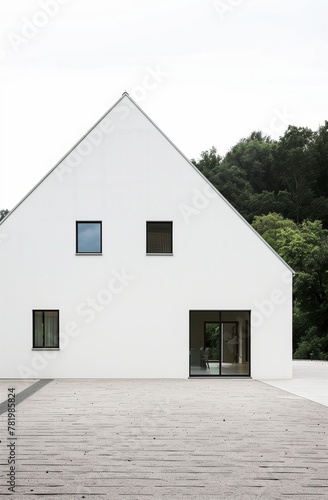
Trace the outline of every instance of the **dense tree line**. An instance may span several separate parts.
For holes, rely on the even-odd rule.
[[[249,222],[252,222],[255,216],[276,212],[298,223],[304,220],[321,220],[324,227],[328,228],[328,121],[316,131],[305,128],[290,126],[282,137],[276,141],[267,136],[263,136],[261,132],[253,132],[248,138],[240,140],[223,158],[218,154],[215,147],[201,153],[199,161],[192,160],[197,167]]]
[[[294,358],[304,359],[311,358],[328,360],[328,230],[324,229],[321,221],[315,221],[305,220],[301,223],[297,224],[290,219],[285,219],[281,214],[271,213],[263,216],[255,216],[252,225],[275,250],[289,263],[296,273],[294,281],[293,339],[294,351]]]
[[[197,167],[227,199],[254,227],[296,272],[294,283],[294,324],[293,337],[295,358],[307,358],[328,359],[328,166],[328,121],[316,131],[301,127],[289,126],[284,135],[278,140],[273,140],[259,132],[254,132],[248,137],[240,141],[222,158],[214,147],[202,152],[198,161],[191,160]]]

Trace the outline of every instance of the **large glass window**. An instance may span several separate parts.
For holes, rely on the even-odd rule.
[[[249,311],[190,311],[190,376],[250,376],[250,370],[249,355],[250,347],[250,332],[249,321],[250,315]]]
[[[102,253],[102,225],[101,221],[77,221],[76,224],[76,254],[98,254]]]
[[[33,348],[59,348],[59,310],[33,310]]]
[[[147,222],[147,241],[146,250],[147,254],[172,254],[173,250],[172,235],[172,230],[173,222]]]

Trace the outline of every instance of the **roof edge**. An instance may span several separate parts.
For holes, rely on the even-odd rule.
[[[194,169],[214,190],[219,196],[236,214],[253,232],[268,248],[287,268],[291,272],[294,277],[296,273],[287,263],[266,241],[252,226],[238,211],[202,173],[198,169],[184,154],[172,141],[156,124],[131,97],[128,93],[123,93],[138,109],[152,124],[165,138],[176,150]]]
[[[14,207],[0,222],[0,227],[10,216],[38,187],[67,157],[88,135],[106,116],[109,112],[110,113],[126,96],[131,102],[161,134],[190,165],[212,188],[218,195],[236,214],[271,251],[287,268],[294,276],[295,272],[284,260],[244,218],[206,177],[197,168],[159,127],[156,124],[130,96],[125,90],[122,95],[96,122],[73,146],[41,179]]]
[[[115,108],[124,97],[129,96],[128,92],[124,92],[120,98],[104,113],[101,117],[74,145],[41,179],[38,183],[33,186],[28,192],[9,212],[0,222],[0,227],[4,221],[24,202],[51,173],[66,159],[69,155],[98,125],[106,116],[107,114],[111,112],[113,108]]]

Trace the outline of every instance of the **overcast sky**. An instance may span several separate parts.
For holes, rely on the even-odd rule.
[[[282,134],[289,123],[315,129],[327,119],[328,57],[328,0],[14,0],[0,0],[0,66],[1,70],[0,91],[1,104],[0,125],[0,208],[13,208],[23,197],[126,90],[155,122],[189,158],[198,158],[201,152],[215,145],[222,156],[239,140],[255,130],[261,130],[275,138]]]

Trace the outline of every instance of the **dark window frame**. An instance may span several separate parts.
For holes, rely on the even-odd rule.
[[[173,255],[173,221],[166,221],[160,220],[162,221],[146,221],[146,255]],[[149,248],[148,233],[149,235],[149,228],[151,224],[170,224],[171,229],[170,234],[170,251],[168,252],[151,252]]]
[[[206,378],[251,378],[252,376],[251,350],[252,332],[252,311],[248,309],[221,309],[215,310],[211,309],[207,310],[196,309],[194,310],[189,310],[189,353],[191,348],[192,334],[192,313],[214,313],[218,314],[218,319],[214,321],[204,321],[204,326],[206,322],[217,322],[221,324],[227,322],[232,322],[230,321],[226,321],[221,317],[225,313],[237,313],[239,312],[248,314],[248,318],[245,321],[247,326],[246,349],[246,354],[245,358],[248,363],[248,374],[240,374],[230,375],[222,374],[222,362],[221,341],[220,344],[220,373],[211,375],[212,374],[203,375],[193,374],[191,369],[190,354],[189,355],[189,378],[205,377]]]
[[[79,220],[77,221],[76,222],[76,255],[101,255],[102,253],[102,221],[98,220]],[[79,224],[99,224],[100,226],[100,251],[98,252],[82,252],[78,250],[78,232]]]
[[[33,349],[59,349],[60,340],[59,337],[60,328],[59,325],[60,317],[59,313],[59,309],[33,309],[32,312],[32,329],[33,327],[32,334],[32,341]],[[44,327],[45,323],[44,318],[44,313],[46,313],[47,312],[55,312],[57,313],[58,325],[57,337],[57,341],[56,345],[52,346],[48,346],[44,345],[44,341],[45,333]],[[43,314],[42,318],[43,328],[43,345],[41,346],[37,346],[35,340],[35,313],[37,313],[38,312],[42,312]]]

